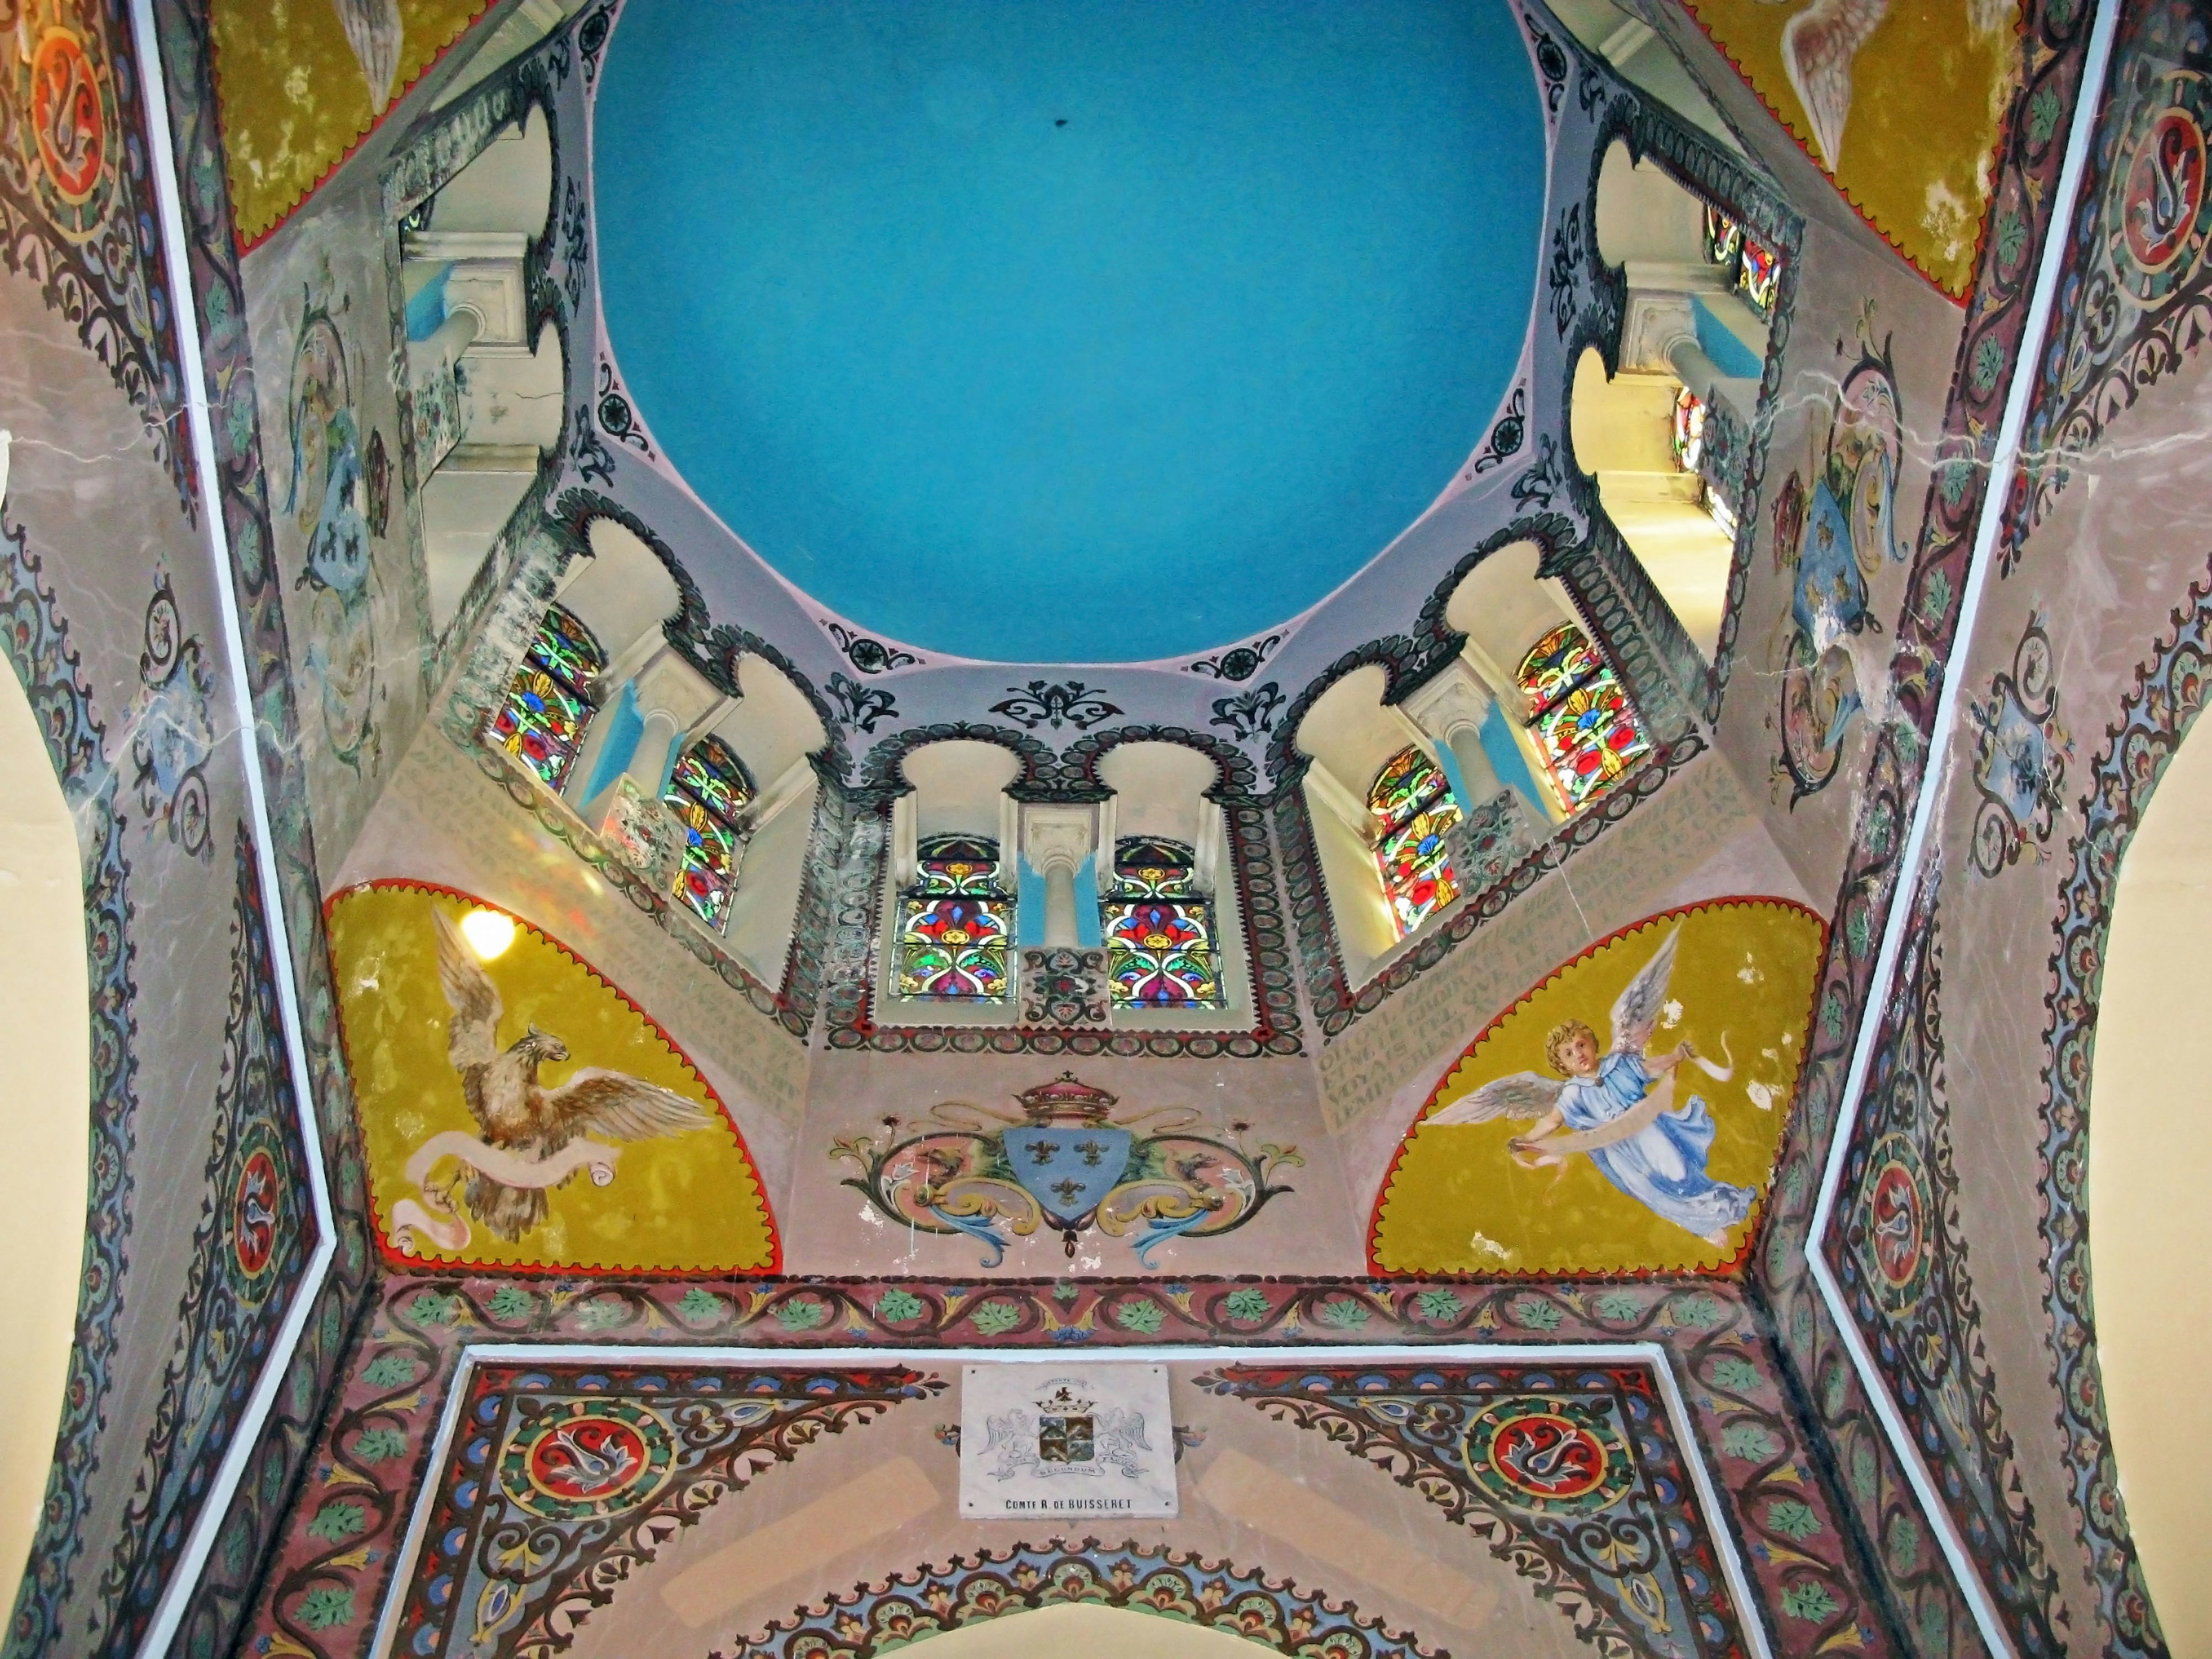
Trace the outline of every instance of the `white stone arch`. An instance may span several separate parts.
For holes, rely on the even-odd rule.
[[[2201,1571],[2208,1492],[2212,1492],[2212,1445],[2201,1431],[2203,1366],[2212,1346],[2212,1290],[2201,1274],[2176,1269],[2212,1256],[2212,1208],[2203,1202],[2204,1176],[2212,1167],[2212,1115],[2194,1108],[2191,1083],[2212,1060],[2212,1033],[2202,1018],[2202,954],[2212,926],[2212,726],[2191,725],[2164,771],[2122,858],[2102,957],[2087,1115],[2087,1229],[2095,1310],[2095,1358],[2131,1537],[2170,1652],[2181,1655],[2212,1649],[2212,1582]]]
[[[997,884],[1007,898],[1017,929],[1020,926],[1018,861],[1023,827],[1020,807],[1007,791],[1024,770],[1021,756],[1000,744],[966,738],[948,738],[920,745],[902,757],[898,774],[909,788],[892,804],[888,879],[884,884],[878,933],[879,943],[876,1000],[894,1023],[941,1024],[1007,1024],[1016,1020],[1018,988],[1012,983],[1018,951],[1009,945],[1007,996],[999,1003],[907,999],[897,994],[897,945],[904,919],[903,898],[917,876],[917,847],[930,837],[954,835],[988,838],[997,844],[1000,858]]]
[[[39,1172],[9,1202],[5,1226],[9,1270],[0,1283],[0,1317],[9,1335],[9,1362],[0,1367],[0,1583],[16,1584],[37,1532],[64,1407],[84,1261],[92,1111],[89,993],[82,879],[76,826],[28,696],[13,671],[0,665],[0,1059],[9,1081],[0,1095],[0,1127],[16,1160]],[[0,488],[4,488],[5,452],[0,452]]]
[[[747,841],[724,933],[725,942],[766,981],[776,981],[790,950],[807,854],[821,798],[821,784],[812,761],[830,738],[805,692],[767,659],[747,653],[735,665],[739,694],[684,735],[687,742],[709,732],[726,744],[749,772],[758,793],[747,810]]]

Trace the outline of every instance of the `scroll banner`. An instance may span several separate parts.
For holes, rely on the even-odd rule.
[[[622,1147],[588,1139],[577,1139],[541,1159],[532,1159],[490,1145],[461,1131],[446,1131],[434,1136],[412,1152],[405,1167],[405,1178],[418,1189],[421,1200],[402,1199],[394,1207],[390,1223],[392,1246],[410,1258],[421,1255],[421,1241],[427,1239],[443,1253],[459,1254],[472,1237],[471,1226],[454,1211],[447,1188],[433,1188],[425,1181],[436,1164],[448,1156],[500,1184],[516,1188],[543,1188],[557,1185],[581,1168],[588,1168],[593,1184],[604,1187],[611,1182]]]

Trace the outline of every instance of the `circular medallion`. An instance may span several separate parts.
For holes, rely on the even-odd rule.
[[[63,233],[80,240],[94,233],[104,210],[111,180],[111,109],[103,76],[84,39],[70,28],[50,27],[32,52],[28,69],[28,122],[45,179],[44,194]]]
[[[1893,1132],[1877,1143],[1871,1157],[1868,1182],[1863,1250],[1883,1306],[1892,1316],[1905,1312],[1920,1301],[1933,1260],[1928,1234],[1933,1194],[1918,1152],[1903,1135]]]
[[[547,1519],[564,1521],[620,1513],[647,1502],[667,1480],[674,1459],[674,1436],[657,1414],[619,1400],[578,1399],[552,1403],[513,1437],[500,1458],[500,1483],[506,1495],[526,1511]]]
[[[2111,258],[2122,283],[2137,301],[2151,305],[2165,299],[2191,274],[2202,255],[2207,217],[2208,146],[2204,127],[2203,83],[2192,76],[2173,82],[2170,102],[2139,122],[2115,181],[2119,198],[2112,209]]]
[[[1613,1503],[1629,1489],[1635,1474],[1627,1450],[1597,1410],[1572,1401],[1522,1399],[1498,1401],[1477,1414],[1465,1434],[1463,1449],[1470,1472],[1490,1494],[1514,1505],[1547,1512],[1595,1510]]]
[[[257,1279],[267,1270],[276,1249],[280,1206],[277,1165],[267,1148],[256,1148],[246,1159],[235,1183],[232,1206],[234,1254],[240,1267],[248,1279]]]

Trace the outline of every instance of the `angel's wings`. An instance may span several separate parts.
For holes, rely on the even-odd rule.
[[[442,910],[434,908],[440,981],[454,1016],[449,1024],[448,1057],[456,1072],[490,1062],[498,1054],[496,1031],[504,1010],[498,990],[469,950],[457,927]]]
[[[679,1134],[707,1126],[712,1121],[703,1108],[684,1097],[623,1073],[592,1067],[580,1068],[561,1087],[540,1091],[546,1151],[555,1151],[575,1135],[589,1131],[611,1139],[630,1140]]]
[[[1478,1124],[1502,1116],[1529,1120],[1537,1119],[1556,1104],[1564,1087],[1564,1080],[1534,1072],[1522,1072],[1497,1079],[1424,1121],[1424,1127]]]
[[[1674,962],[1680,930],[1675,928],[1617,999],[1612,1010],[1613,1053],[1642,1054],[1650,1042],[1663,1007]]]
[[[1831,172],[1839,164],[1840,150],[1853,93],[1853,60],[1863,45],[1887,15],[1892,0],[1814,0],[1813,4],[1788,21],[1779,44],[1788,76],[1808,114],[1817,144]]]

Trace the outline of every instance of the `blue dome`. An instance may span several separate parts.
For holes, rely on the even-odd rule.
[[[602,304],[627,387],[668,457],[709,507],[790,581],[868,629],[945,653],[1027,661],[1130,661],[1192,652],[1256,633],[1316,602],[1381,550],[1431,502],[1480,441],[1518,362],[1536,277],[1547,161],[1540,95],[1523,37],[1504,0],[1286,3],[761,3],[759,0],[632,0],[607,51],[593,124]]]

